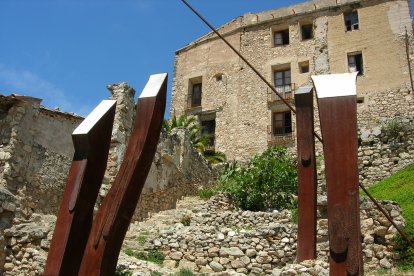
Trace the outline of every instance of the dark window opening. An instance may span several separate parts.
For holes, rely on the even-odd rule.
[[[344,18],[346,31],[351,31],[360,29],[359,28],[359,23],[358,12],[356,11],[351,11],[353,12],[345,13],[344,14]]]
[[[364,97],[358,97],[357,100],[358,105],[359,104],[364,103]]]
[[[293,133],[292,132],[292,119],[291,112],[285,112],[281,113],[273,113],[272,132],[274,136],[280,136]]]
[[[201,106],[201,99],[202,89],[202,85],[201,83],[197,83],[192,85],[191,100],[191,107],[194,107]]]
[[[207,146],[213,147],[215,143],[215,134],[216,122],[214,118],[213,120],[209,120],[201,121],[201,134],[207,138]]]
[[[289,29],[285,29],[287,30],[277,31],[274,34],[274,45],[277,46],[284,45],[288,45],[289,43]]]
[[[313,24],[308,24],[306,25],[302,25],[301,28],[302,40],[311,39],[313,38]]]
[[[309,73],[309,62],[303,62],[299,63],[300,74],[301,73]]]
[[[364,74],[363,65],[363,60],[362,53],[359,53],[355,54],[348,54],[348,64],[349,72],[357,72],[358,70],[358,75],[362,75]]]

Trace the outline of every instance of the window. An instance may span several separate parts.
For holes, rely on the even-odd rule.
[[[358,75],[363,75],[364,71],[363,70],[363,60],[362,53],[352,53],[348,54],[348,66],[349,72],[357,72],[358,70]]]
[[[283,30],[274,32],[274,44],[275,46],[288,45],[289,43],[289,29],[287,29]]]
[[[312,39],[313,37],[313,24],[305,24],[301,26],[301,32],[302,40]]]
[[[272,132],[273,136],[281,136],[289,134],[293,133],[292,132],[292,118],[290,110],[289,112],[276,112],[272,114]]]
[[[355,11],[344,13],[344,19],[346,31],[352,31],[360,29],[359,28],[359,24],[358,13],[355,9]]]
[[[201,77],[199,77],[197,78],[191,79],[189,82],[188,104],[188,107],[191,108],[197,107],[201,106],[202,96],[202,86]]]
[[[309,61],[303,61],[305,62],[301,62],[300,61],[299,66],[300,73],[309,73]]]
[[[214,147],[215,141],[215,131],[216,123],[215,119],[210,119],[212,120],[202,120],[201,123],[201,134],[206,137],[208,138],[207,146],[210,147]]]
[[[291,71],[290,69],[287,69],[283,70],[279,70],[274,72],[274,82],[276,91],[283,95],[286,98],[290,98],[292,93],[291,84]]]

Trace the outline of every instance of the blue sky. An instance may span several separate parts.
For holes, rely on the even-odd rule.
[[[86,115],[102,100],[110,96],[105,85],[126,80],[135,89],[138,97],[151,73],[169,72],[169,95],[171,91],[171,83],[173,74],[174,52],[210,30],[179,0],[0,0],[0,94],[8,94],[15,93],[44,99],[43,104],[49,108],[60,107],[61,110]],[[262,11],[305,1],[243,0],[190,0],[188,1],[216,27],[244,13]]]

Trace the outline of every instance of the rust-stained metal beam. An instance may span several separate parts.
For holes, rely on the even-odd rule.
[[[328,225],[330,256],[330,275],[363,275],[363,270],[360,226],[358,177],[357,138],[356,82],[357,73],[339,74],[312,76],[317,94],[322,136],[324,141],[323,145],[326,175],[328,208]]]
[[[295,91],[296,117],[297,143],[298,171],[298,223],[297,246],[297,261],[300,262],[310,259],[316,259],[316,214],[317,202],[316,198],[317,194],[317,180],[315,155],[314,124],[313,91],[313,87],[301,87]]]
[[[46,263],[44,275],[65,275],[70,276],[78,274],[84,250],[91,227],[93,216],[94,205],[98,195],[106,167],[113,123],[115,112],[116,101],[110,100],[106,100],[101,102],[83,122],[75,130],[72,135],[75,151],[71,167],[69,173],[58,216]]]
[[[79,275],[85,276],[102,275],[114,275],[118,257],[122,244],[142,190],[153,159],[160,135],[161,128],[166,101],[167,81],[167,74],[158,74],[151,76],[141,95],[138,100],[135,123],[124,158],[116,178],[102,204],[95,218],[85,251],[83,258]]]

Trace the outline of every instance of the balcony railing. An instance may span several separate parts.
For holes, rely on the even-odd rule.
[[[277,86],[273,86],[275,89],[284,99],[289,100],[293,99],[294,98],[295,84],[293,83],[291,84],[281,85]],[[267,88],[268,100],[269,103],[279,101],[281,100],[279,96],[272,90],[269,88]]]
[[[194,102],[192,97],[190,94],[187,98],[187,105],[185,109],[185,112],[188,113],[194,111],[199,111],[201,108],[201,101],[199,102]]]
[[[295,136],[293,132],[288,133],[284,133],[281,131],[272,131],[272,126],[269,125],[268,128],[268,144],[271,145],[291,144],[295,142]]]

